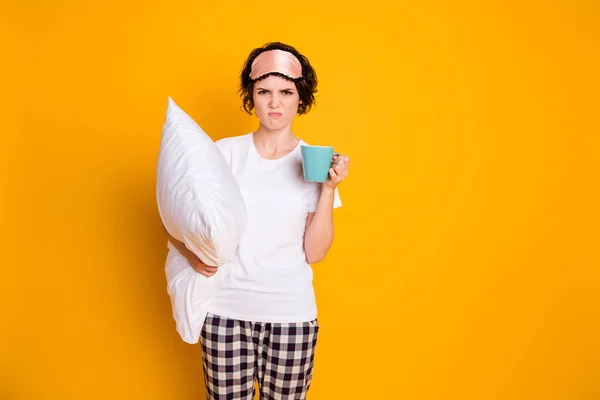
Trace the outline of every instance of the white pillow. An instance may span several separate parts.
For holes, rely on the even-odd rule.
[[[246,207],[230,167],[217,146],[190,117],[169,98],[166,118],[163,128],[157,168],[157,200],[159,212],[164,226],[173,237],[181,241],[206,264],[220,267],[232,261],[246,226]],[[207,278],[193,269],[170,242],[166,265],[167,290],[171,299],[176,328],[183,340],[189,343],[197,343],[206,315],[206,309],[215,291],[217,281],[224,274],[221,267],[213,277]]]
[[[168,232],[175,238],[181,241],[206,264],[216,266],[226,264],[232,261],[246,226],[246,207],[240,191],[229,165],[216,145],[194,120],[190,117],[169,98],[166,119],[163,128],[157,170],[157,200],[161,218]]]

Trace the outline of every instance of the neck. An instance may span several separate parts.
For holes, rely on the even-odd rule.
[[[269,150],[287,149],[295,147],[298,141],[291,128],[291,124],[281,129],[270,129],[259,123],[259,128],[253,133],[255,146]]]

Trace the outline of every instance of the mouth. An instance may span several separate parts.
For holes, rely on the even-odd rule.
[[[272,118],[278,118],[282,116],[282,114],[280,113],[269,113],[268,116]]]

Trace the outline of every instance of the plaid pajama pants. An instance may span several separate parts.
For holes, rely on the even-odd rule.
[[[319,327],[317,319],[308,322],[276,323],[254,322],[231,319],[208,313],[200,337],[202,349],[204,376],[208,400],[249,400],[254,398],[254,381],[258,381],[260,400],[305,399],[312,380],[315,351]]]

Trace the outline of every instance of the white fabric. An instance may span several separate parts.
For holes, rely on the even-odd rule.
[[[314,320],[317,312],[312,282],[313,276],[312,268],[306,260],[303,241],[308,213],[315,212],[322,184],[304,181],[300,145],[305,144],[302,140],[292,152],[281,158],[274,160],[263,159],[258,153],[253,143],[253,133],[216,141],[231,167],[247,207],[248,224],[233,262],[222,271],[215,296],[206,307],[209,312],[230,318],[260,322],[298,322]],[[334,207],[341,207],[341,200],[336,189]]]
[[[229,165],[216,145],[191,118],[169,98],[166,118],[163,129],[157,168],[157,203],[162,222],[169,233],[184,244],[207,265],[221,266],[233,261],[247,221],[245,204]],[[194,270],[183,256],[169,243],[169,253],[165,267],[167,289],[171,299],[176,328],[183,340],[189,343],[197,343],[206,313],[205,306],[215,289],[215,276],[207,278]]]

